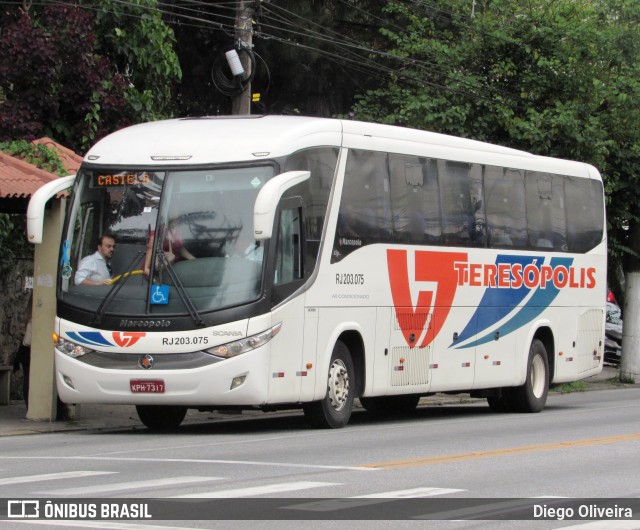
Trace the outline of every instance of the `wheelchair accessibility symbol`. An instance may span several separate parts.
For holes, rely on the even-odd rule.
[[[169,300],[169,285],[153,285],[150,295],[150,304],[160,305],[164,305],[168,304]]]

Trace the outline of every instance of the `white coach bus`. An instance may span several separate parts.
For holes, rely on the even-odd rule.
[[[588,377],[602,370],[606,288],[606,242],[603,185],[598,170],[587,164],[543,157],[495,145],[417,130],[352,121],[300,117],[248,116],[180,119],[137,125],[115,133],[98,142],[87,154],[76,177],[62,235],[55,335],[55,369],[58,392],[63,402],[134,404],[143,423],[151,429],[175,429],[188,410],[301,408],[312,426],[338,428],[348,423],[356,397],[370,412],[404,412],[417,406],[420,397],[438,392],[467,392],[486,399],[495,411],[538,412],[545,406],[549,385]],[[115,238],[111,283],[102,285],[76,285],[74,278],[82,258],[95,252],[101,235]]]

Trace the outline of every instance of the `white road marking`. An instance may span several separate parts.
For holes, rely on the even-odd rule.
[[[340,466],[326,465],[300,464],[281,462],[255,461],[231,460],[193,459],[165,458],[145,458],[133,457],[129,458],[119,457],[81,456],[31,456],[9,457],[0,455],[0,460],[4,459],[21,460],[88,460],[93,462],[98,461],[118,461],[151,462],[158,464],[166,462],[179,463],[225,464],[259,466],[286,467],[312,469],[346,470],[357,471],[379,471],[375,468],[367,468],[359,466]]]
[[[564,530],[572,529],[573,530],[637,530],[640,528],[640,524],[637,519],[633,520],[617,520],[611,519],[609,520],[585,522],[570,526],[566,526],[560,527]],[[553,499],[571,499],[571,497],[559,496],[541,496],[532,498]]]
[[[248,497],[293,491],[328,486],[335,486],[339,483],[315,482],[302,482],[295,482],[283,483],[261,486],[243,488],[226,490],[209,492],[198,494],[193,494],[177,496],[170,498],[235,498]]]
[[[174,477],[161,479],[141,481],[134,481],[118,483],[74,488],[60,489],[48,491],[39,491],[34,493],[38,494],[62,496],[71,495],[78,495],[89,496],[93,494],[98,494],[121,491],[144,489],[169,486],[175,486],[215,481],[223,479],[220,477],[208,477],[187,476],[183,477]]]
[[[455,489],[427,487],[421,487],[411,489],[391,491],[373,494],[357,496],[345,498],[335,498],[310,502],[287,506],[286,509],[321,512],[355,508],[362,506],[368,506],[393,500],[412,498],[421,498],[448,494],[462,492],[467,490]],[[380,501],[372,503],[371,499],[378,499]]]
[[[350,497],[357,499],[370,499],[375,498],[387,499],[420,498],[467,491],[460,489],[438,488],[432,487],[421,487],[409,489],[385,492],[373,494]]]
[[[118,472],[102,471],[72,471],[70,472],[65,472],[46,474],[34,475],[17,477],[13,477],[0,479],[0,485],[6,485],[54,480],[92,476],[110,474],[114,474]]]

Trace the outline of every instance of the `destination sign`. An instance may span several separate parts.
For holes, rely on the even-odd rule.
[[[111,174],[104,174],[94,173],[93,182],[94,187],[119,186],[137,186],[149,184],[152,180],[152,175],[147,172],[121,172],[123,173]]]

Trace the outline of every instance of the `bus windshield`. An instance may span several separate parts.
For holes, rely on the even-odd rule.
[[[276,173],[273,165],[262,166],[162,171],[156,170],[84,169],[78,174],[77,184],[68,212],[61,252],[59,299],[64,305],[91,313],[124,316],[199,313],[246,303],[258,298],[262,288],[263,248],[253,237],[253,205],[260,189]]]

